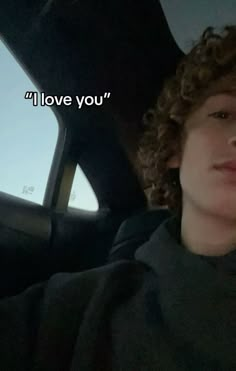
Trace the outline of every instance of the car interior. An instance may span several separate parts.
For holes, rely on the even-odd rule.
[[[75,102],[70,106],[60,105],[51,107],[59,123],[59,134],[42,206],[0,191],[0,297],[14,295],[33,284],[47,279],[56,272],[77,272],[100,266],[119,259],[132,259],[136,248],[148,239],[150,234],[169,214],[169,210],[161,208],[149,209],[144,189],[135,169],[134,162],[135,154],[143,128],[142,118],[147,109],[154,104],[165,79],[173,73],[178,62],[184,54],[173,37],[160,1],[149,0],[137,2],[133,0],[110,1],[106,0],[59,1],[41,0],[36,2],[8,0],[0,4],[0,37],[4,43],[40,91],[48,95],[71,96],[104,96],[104,92],[110,92],[110,98],[104,101],[103,105],[85,105],[79,110]],[[81,167],[96,195],[99,206],[96,212],[70,208],[68,203],[77,163]]]

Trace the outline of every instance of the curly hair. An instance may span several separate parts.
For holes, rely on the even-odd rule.
[[[219,93],[236,91],[236,26],[225,26],[220,33],[216,33],[214,27],[208,27],[203,33],[198,42],[194,44],[192,50],[181,61],[177,68],[175,75],[167,80],[160,95],[157,100],[155,107],[146,113],[143,120],[144,126],[144,131],[140,141],[137,155],[139,172],[141,169],[141,175],[144,186],[150,192],[147,194],[150,205],[165,205],[172,211],[181,213],[182,209],[182,191],[179,178],[179,169],[170,169],[167,163],[175,153],[181,153],[184,141],[185,123],[188,116],[198,107],[202,104],[207,97]]]

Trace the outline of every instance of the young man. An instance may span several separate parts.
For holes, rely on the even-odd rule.
[[[159,204],[166,204],[175,214],[160,226],[146,243],[137,250],[133,261],[122,261],[78,274],[57,274],[45,283],[34,286],[20,295],[0,301],[0,335],[1,343],[0,370],[78,371],[104,370],[155,371],[194,370],[199,371],[236,370],[236,156],[236,27],[227,27],[222,34],[215,34],[211,28],[206,30],[198,43],[180,64],[174,77],[168,81],[155,107],[146,118],[146,129],[139,151],[140,165],[144,171],[144,181],[152,184],[151,202]]]

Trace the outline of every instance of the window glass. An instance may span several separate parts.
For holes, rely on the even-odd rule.
[[[95,194],[90,184],[82,171],[78,165],[77,165],[70,196],[69,203],[68,207],[92,211],[97,211],[99,208],[98,202]]]
[[[1,62],[0,69],[0,112],[1,116],[0,131],[0,191],[40,204],[42,204],[58,136],[58,124],[55,116],[49,107],[33,106],[32,99],[24,99],[26,91],[33,91],[38,92],[36,88],[14,57],[0,39],[0,58]]]
[[[236,0],[214,0],[210,1],[202,0],[195,1],[183,0],[160,0],[164,12],[171,31],[176,42],[183,51],[187,52],[193,47],[191,42],[197,40],[206,27],[210,26],[217,27],[221,27],[227,24],[235,24],[236,4]]]

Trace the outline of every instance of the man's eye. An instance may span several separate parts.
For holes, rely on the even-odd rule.
[[[213,117],[219,119],[228,119],[230,117],[230,113],[225,111],[219,111],[215,112],[209,115],[211,117]]]

